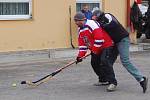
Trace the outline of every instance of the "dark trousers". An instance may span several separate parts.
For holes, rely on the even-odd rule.
[[[116,47],[107,47],[109,48],[105,48],[100,55],[97,55],[92,53],[91,56],[91,64],[94,71],[99,78],[100,83],[101,82],[105,82],[108,81],[110,83],[117,85],[117,81],[115,77],[115,74],[113,69],[113,65],[116,59],[117,59],[118,51]]]

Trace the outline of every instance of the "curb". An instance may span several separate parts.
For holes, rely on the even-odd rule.
[[[48,62],[56,60],[60,60],[61,59],[65,60],[73,58],[75,58],[76,54],[77,56],[77,51],[79,50],[75,49],[72,49],[68,48],[70,49],[53,49],[47,50],[49,49],[39,50],[32,50],[22,51],[10,52],[6,52],[0,53],[0,64],[1,64],[0,66],[13,65],[32,63],[39,62]]]
[[[8,52],[0,53],[0,64],[1,64],[0,66],[9,65],[23,64],[39,62],[48,62],[56,60],[63,60],[61,59],[65,60],[74,59],[76,56],[78,52],[78,51],[77,47],[76,49],[68,48],[64,48],[66,49],[52,49],[36,50],[20,51],[12,52]],[[150,44],[148,43],[141,43],[137,44],[131,44],[131,45],[129,49],[131,53],[134,52],[141,52],[150,51]]]

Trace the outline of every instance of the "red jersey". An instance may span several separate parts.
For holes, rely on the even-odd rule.
[[[79,50],[78,57],[83,57],[86,53],[89,48],[93,53],[98,54],[100,54],[101,53],[103,49],[108,47],[113,46],[113,42],[109,35],[102,29],[98,23],[92,20],[88,20],[87,18],[85,25],[83,26],[85,27],[79,28],[79,35],[78,40]]]

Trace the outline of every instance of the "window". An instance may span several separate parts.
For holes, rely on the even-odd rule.
[[[91,11],[92,11],[96,9],[101,9],[101,0],[76,0],[76,8],[77,6],[76,10],[77,12],[82,10],[83,9],[83,5],[86,4],[88,4],[90,12]]]
[[[32,17],[32,0],[0,0],[0,20],[18,20],[31,19]]]

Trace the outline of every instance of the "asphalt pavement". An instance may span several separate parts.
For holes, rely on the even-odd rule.
[[[7,52],[1,52],[0,55],[0,100],[132,100],[130,99],[137,100],[149,100],[150,96],[150,92],[149,87],[145,94],[142,93],[142,89],[137,81],[129,74],[125,68],[123,68],[120,62],[119,57],[115,63],[114,68],[118,82],[117,90],[113,92],[107,92],[106,90],[107,86],[94,86],[92,85],[98,81],[97,77],[93,71],[90,64],[90,57],[89,57],[79,64],[75,64],[65,69],[60,73],[55,76],[50,80],[48,82],[44,83],[37,87],[32,87],[25,85],[21,85],[20,82],[26,80],[36,81],[46,75],[51,73],[57,69],[64,66],[70,62],[75,60],[78,51],[76,47],[76,49],[68,48],[70,49],[55,49],[35,50],[21,51],[13,52],[15,51]],[[131,56],[131,60],[137,67],[145,76],[150,77],[150,41],[142,38],[138,40],[139,44],[131,44],[130,48]],[[148,82],[148,87],[150,84]]]
[[[25,52],[13,53],[15,52],[9,53],[5,53],[1,54],[0,59],[1,59],[0,66],[0,100],[132,100],[130,99],[137,100],[149,100],[150,96],[150,92],[149,88],[145,94],[142,93],[142,89],[139,84],[122,66],[119,59],[115,62],[114,68],[118,82],[117,90],[113,92],[107,92],[106,90],[107,86],[93,86],[94,83],[98,81],[97,78],[90,65],[90,57],[89,57],[79,64],[75,64],[67,68],[50,80],[48,82],[44,83],[37,87],[30,87],[26,85],[21,85],[20,82],[24,80],[28,80],[35,81],[54,71],[59,68],[64,66],[71,61],[74,61],[75,56],[77,53],[77,49],[63,49],[59,50],[51,51],[47,50],[43,51],[39,51],[35,53],[32,51],[24,53]],[[139,49],[132,47],[131,51],[136,51],[131,53],[131,59],[134,64],[137,65],[138,69],[145,75],[149,77],[150,75],[150,50],[145,50]],[[16,84],[16,86],[12,86],[12,84]],[[148,82],[148,87],[150,84]]]

